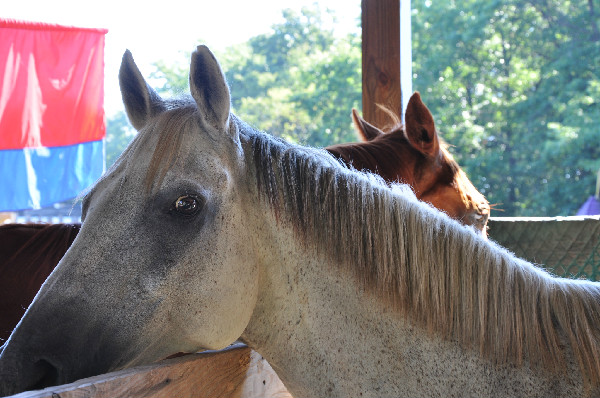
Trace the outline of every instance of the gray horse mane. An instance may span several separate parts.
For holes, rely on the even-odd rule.
[[[579,365],[584,381],[596,385],[600,382],[600,286],[590,282],[553,278],[543,270],[514,256],[493,243],[482,239],[473,231],[417,200],[410,189],[402,185],[389,186],[376,176],[347,169],[324,151],[297,146],[258,132],[231,114],[231,128],[237,128],[243,140],[249,179],[255,179],[260,197],[271,208],[279,222],[292,224],[300,241],[327,256],[340,267],[346,267],[363,287],[429,332],[460,343],[464,347],[479,351],[481,355],[499,364],[538,364],[553,372],[566,368],[565,345]],[[182,127],[195,121],[198,110],[191,104],[181,101],[178,108],[168,110],[157,116],[149,127],[161,134],[146,179],[149,189],[179,157]],[[137,138],[127,151],[134,149]]]
[[[585,382],[596,384],[600,383],[600,289],[598,285],[590,282],[553,278],[541,269],[480,238],[474,232],[417,200],[409,189],[398,186],[389,187],[379,178],[345,169],[323,152],[295,146],[259,133],[248,134],[252,147],[246,150],[247,163],[253,167],[260,194],[281,222],[291,222],[301,241],[324,254],[341,267],[347,267],[366,290],[385,300],[397,310],[431,333],[459,342],[464,347],[477,350],[485,357],[499,364],[522,365],[526,360],[533,366],[539,364],[551,371],[565,370],[566,364],[563,349],[566,342],[579,365]]]

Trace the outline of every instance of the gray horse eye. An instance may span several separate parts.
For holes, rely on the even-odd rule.
[[[182,215],[187,216],[191,216],[197,213],[201,209],[202,205],[202,201],[198,197],[191,195],[183,195],[178,198],[175,202],[173,206],[173,210]]]

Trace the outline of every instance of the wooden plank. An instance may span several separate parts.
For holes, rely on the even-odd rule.
[[[0,225],[7,223],[14,223],[16,219],[16,213],[12,212],[0,212]]]
[[[268,362],[257,352],[251,350],[249,367],[246,373],[246,378],[241,390],[241,398],[292,398],[292,396],[288,391]]]
[[[122,397],[151,398],[174,397],[182,398],[189,397],[228,397],[235,398],[272,397],[286,398],[291,396],[270,366],[259,354],[244,346],[238,346],[233,348],[217,352],[193,354],[165,360],[154,364],[142,366],[84,379],[65,385],[47,388],[43,390],[26,392],[12,396],[12,398],[117,398]]]
[[[380,127],[390,123],[389,117],[375,105],[380,103],[401,115],[402,109],[400,67],[400,0],[362,0],[362,77],[363,93],[362,97],[363,117],[369,122]]]

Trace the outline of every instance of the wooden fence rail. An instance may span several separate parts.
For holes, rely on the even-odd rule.
[[[131,397],[142,398],[162,398],[166,397],[189,398],[217,397],[228,398],[291,398],[291,396],[266,360],[246,346],[237,345],[222,351],[187,355],[158,362],[154,364],[136,367],[80,380],[73,383],[15,395],[10,398],[127,398]]]

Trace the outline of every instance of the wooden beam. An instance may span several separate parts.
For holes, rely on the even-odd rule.
[[[362,14],[361,18],[362,28],[362,94],[363,116],[367,121],[379,127],[389,124],[389,117],[377,107],[377,103],[388,107],[400,116],[402,112],[402,106],[400,68],[400,0],[362,0]]]
[[[251,398],[291,398],[291,396],[268,363],[259,354],[247,347],[237,347],[217,352],[193,354],[165,360],[154,364],[146,365],[84,379],[69,384],[18,394],[9,398],[82,398],[118,398],[122,397],[159,398],[165,397],[192,398],[212,397]]]

